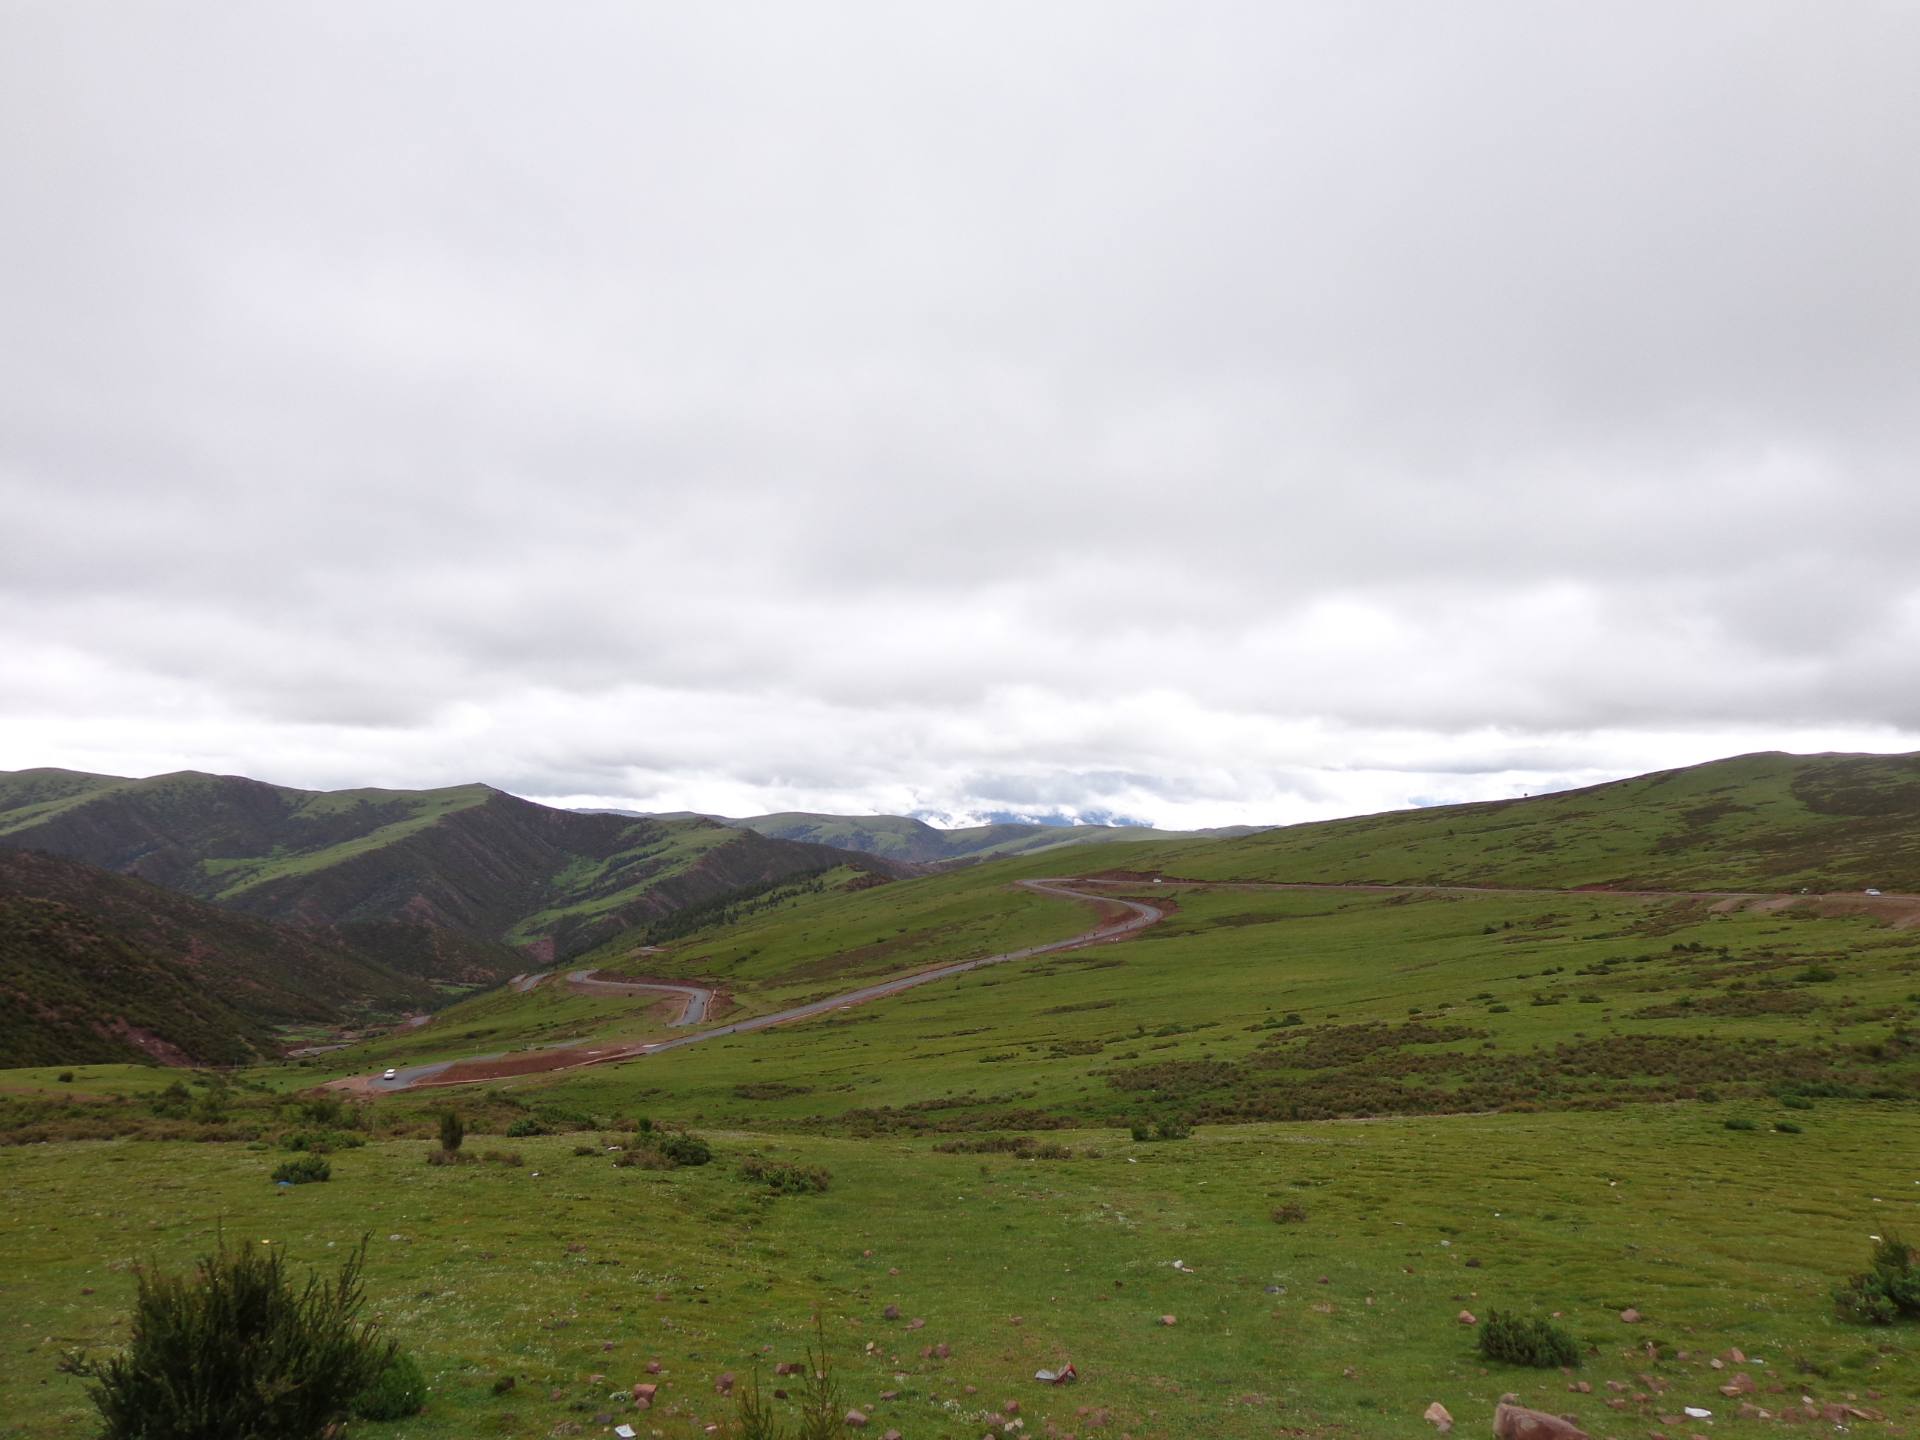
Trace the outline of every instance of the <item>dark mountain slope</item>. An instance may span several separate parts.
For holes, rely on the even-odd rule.
[[[32,846],[133,875],[258,915],[314,927],[349,926],[356,945],[417,964],[441,964],[448,949],[409,935],[380,937],[364,929],[373,925],[426,926],[480,943],[460,950],[458,979],[484,969],[503,975],[525,963],[483,948],[508,944],[543,961],[584,950],[610,934],[737,888],[828,869],[853,858],[836,851],[775,840],[701,819],[648,819],[553,810],[478,784],[431,791],[302,791],[247,779],[190,772],[133,780],[40,770],[0,774],[0,845]],[[892,874],[882,861],[859,862]]]
[[[237,1063],[275,1052],[272,1027],[282,1024],[334,1024],[372,1008],[390,1013],[428,1006],[438,997],[431,986],[355,951],[336,934],[303,932],[225,910],[137,879],[121,877],[72,860],[26,851],[0,850],[0,1066],[153,1058],[174,1062]]]

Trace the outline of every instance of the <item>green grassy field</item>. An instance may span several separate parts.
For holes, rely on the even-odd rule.
[[[1908,1106],[1822,1101],[1801,1135],[1725,1130],[1726,1107],[1683,1105],[1576,1114],[1422,1117],[1351,1123],[1204,1128],[1189,1142],[1136,1145],[1116,1131],[1062,1132],[1071,1160],[937,1153],[928,1142],[717,1131],[714,1164],[665,1174],[617,1167],[570,1136],[511,1141],[523,1164],[428,1168],[420,1142],[388,1141],[336,1155],[332,1182],[279,1192],[266,1179],[277,1155],[234,1145],[74,1143],[0,1151],[7,1271],[0,1435],[53,1439],[85,1432],[79,1388],[54,1368],[63,1348],[113,1343],[138,1261],[184,1264],[214,1242],[285,1245],[296,1261],[326,1264],[370,1231],[373,1307],[422,1361],[435,1387],[427,1413],[411,1421],[352,1427],[367,1438],[603,1434],[599,1414],[637,1420],[643,1434],[690,1438],[730,1414],[713,1381],[801,1357],[811,1308],[821,1307],[849,1403],[914,1437],[977,1437],[1006,1399],[1018,1399],[1027,1430],[1144,1436],[1408,1435],[1435,1398],[1476,1430],[1503,1391],[1580,1417],[1597,1434],[1642,1436],[1686,1403],[1714,1410],[1719,1432],[1759,1433],[1774,1426],[1733,1420],[1708,1357],[1739,1346],[1763,1405],[1846,1399],[1911,1424],[1920,1410],[1920,1372],[1910,1331],[1864,1331],[1833,1320],[1827,1293],[1885,1228],[1914,1224],[1920,1123]],[[1458,1311],[1559,1312],[1587,1355],[1577,1378],[1480,1365]],[[828,1166],[833,1186],[825,1195],[774,1198],[738,1176],[737,1159],[755,1151]],[[641,1418],[607,1398],[645,1376],[649,1359],[662,1364],[663,1405]],[[1070,1358],[1083,1383],[1057,1392],[1029,1377]],[[1272,1212],[1291,1202],[1305,1218],[1276,1224]]]
[[[818,1306],[850,1403],[912,1440],[1015,1434],[1092,1437],[1412,1436],[1436,1399],[1475,1432],[1507,1390],[1614,1438],[1775,1432],[1742,1404],[1846,1429],[1910,1435],[1920,1419],[1920,1330],[1844,1324],[1831,1295],[1882,1234],[1920,1235],[1920,930],[1894,901],[1868,914],[1795,892],[1762,904],[1598,891],[1463,893],[1153,883],[1150,875],[1328,879],[1424,873],[1453,881],[1581,882],[1631,856],[1706,890],[1745,889],[1820,852],[1820,867],[1896,870],[1903,843],[1869,844],[1900,773],[1848,790],[1759,758],[1714,775],[1645,782],[1655,794],[1548,798],[1615,821],[1567,816],[1555,850],[1499,806],[1327,828],[1324,852],[1265,836],[1201,846],[1097,845],[881,885],[840,873],[746,897],[690,917],[649,954],[635,931],[570,965],[719,985],[741,1015],[845,991],[879,976],[1078,934],[1093,909],[1016,888],[1018,878],[1107,871],[1150,876],[1114,884],[1171,912],[1137,939],[997,965],[830,1016],[591,1069],[381,1098],[362,1107],[328,1183],[278,1191],[268,1177],[291,1143],[330,1139],[295,1092],[338,1074],[498,1050],[663,1033],[663,1010],[639,999],[493,991],[456,1003],[423,1030],[168,1095],[172,1073],[119,1066],[0,1073],[0,1136],[45,1142],[0,1147],[5,1342],[0,1435],[35,1440],[86,1432],[79,1387],[55,1368],[64,1348],[114,1343],[138,1260],[183,1265],[219,1235],[325,1265],[370,1232],[373,1303],[433,1377],[428,1412],[406,1423],[352,1425],[352,1438],[602,1435],[621,1420],[660,1440],[728,1432],[715,1378],[799,1359]],[[1585,1357],[1574,1374],[1482,1365],[1460,1311],[1559,1315]],[[613,1164],[641,1117],[708,1136],[714,1163],[670,1172]],[[469,1154],[509,1153],[521,1163],[423,1164],[438,1109],[454,1104],[470,1119]],[[777,1197],[741,1171],[756,1155],[828,1169],[826,1193]],[[1753,831],[1741,861],[1711,795],[1734,772]],[[659,1363],[663,1404],[642,1415],[614,1400]],[[1083,1382],[1056,1392],[1030,1377],[1071,1358]]]

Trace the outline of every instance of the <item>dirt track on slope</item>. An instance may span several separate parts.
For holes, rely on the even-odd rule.
[[[403,1069],[390,1081],[378,1076],[346,1077],[324,1087],[358,1093],[382,1093],[474,1083],[533,1073],[550,1073],[640,1058],[666,1050],[828,1014],[991,965],[1122,940],[1160,921],[1166,913],[1162,907],[1117,897],[1088,894],[1070,887],[1082,882],[1052,879],[1016,882],[1028,890],[1093,905],[1103,913],[1097,925],[1067,940],[931,967],[809,1003],[663,1041],[592,1048],[579,1047],[496,1054]],[[614,993],[665,988],[636,982],[606,982],[585,979],[582,984],[611,987]],[[676,990],[696,992],[700,987],[674,986]],[[570,983],[586,974],[575,971]]]
[[[488,1055],[403,1069],[390,1082],[377,1076],[347,1077],[325,1088],[371,1093],[468,1084],[528,1074],[556,1072],[641,1058],[667,1050],[816,1017],[860,1005],[987,966],[1126,939],[1159,922],[1174,908],[1098,892],[1103,889],[1163,887],[1169,899],[1185,890],[1283,891],[1550,897],[1565,900],[1584,896],[1703,902],[1722,912],[1750,909],[1766,913],[1801,906],[1825,916],[1868,915],[1901,928],[1920,926],[1920,895],[1784,894],[1773,892],[1628,890],[1593,887],[1562,889],[1425,884],[1208,881],[1109,873],[1098,877],[1018,881],[1030,891],[1090,904],[1102,911],[1101,923],[1067,940],[935,966],[809,1003],[665,1040],[638,1044],[559,1048]],[[670,982],[598,980],[585,970],[568,975],[569,986],[586,994],[679,993],[689,997],[679,1024],[699,1024],[714,993],[706,988]]]

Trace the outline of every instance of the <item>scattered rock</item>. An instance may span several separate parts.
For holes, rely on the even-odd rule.
[[[843,1423],[849,1428],[857,1429],[864,1428],[869,1422],[868,1416],[856,1409],[850,1409],[845,1415]]]
[[[1497,1407],[1492,1429],[1497,1440],[1588,1440],[1587,1434],[1565,1418],[1510,1403],[1503,1402]]]
[[[1159,1317],[1158,1324],[1164,1327],[1172,1327],[1176,1325],[1177,1321],[1175,1316],[1171,1314],[1164,1314]]]
[[[736,1381],[735,1375],[731,1372],[726,1372],[716,1378],[714,1385],[715,1393],[722,1396],[730,1395]]]
[[[659,1387],[653,1384],[643,1382],[634,1384],[631,1391],[633,1399],[638,1406],[643,1409],[650,1408]]]
[[[923,1328],[926,1323],[925,1319],[917,1317],[909,1320],[907,1327],[910,1330],[917,1330]]]
[[[601,1349],[603,1353],[610,1352],[615,1348],[613,1340],[602,1341]]]
[[[1640,1323],[1644,1317],[1635,1308],[1629,1307],[1619,1312],[1619,1318],[1623,1323],[1634,1324]]]
[[[1472,1326],[1477,1324],[1477,1318],[1470,1311],[1463,1309],[1458,1314],[1456,1318],[1459,1324],[1466,1326]]]
[[[952,1353],[950,1345],[945,1342],[940,1342],[933,1347],[933,1358],[944,1359],[950,1358]]]
[[[1444,1434],[1450,1432],[1453,1426],[1452,1416],[1443,1404],[1435,1400],[1426,1409],[1422,1417],[1435,1427],[1438,1432]]]
[[[1013,1326],[1020,1326],[1024,1324],[1024,1316],[1011,1316],[1008,1323]]]
[[[803,1373],[804,1367],[802,1362],[778,1362],[774,1368],[774,1375],[781,1376],[798,1375]]]
[[[1009,1416],[1018,1415],[1021,1408],[1018,1399],[1009,1399],[1002,1405],[1002,1413]]]
[[[656,1360],[650,1360],[645,1367],[647,1373],[651,1375],[657,1375],[661,1373],[662,1369],[661,1363]]]
[[[1571,1393],[1592,1393],[1592,1383],[1583,1379],[1569,1384],[1568,1389]]]
[[[884,1319],[890,1321],[898,1320],[902,1315],[898,1306],[894,1304],[889,1304],[884,1309],[882,1313]]]

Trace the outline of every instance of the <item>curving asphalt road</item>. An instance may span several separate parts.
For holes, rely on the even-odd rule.
[[[610,981],[595,978],[589,968],[569,972],[568,983],[577,992],[592,994],[632,996],[647,994],[676,995],[685,997],[685,1003],[678,1017],[668,1023],[675,1027],[698,1024],[705,1020],[715,992],[711,988],[664,982]]]
[[[1031,891],[1108,908],[1109,914],[1098,925],[1069,939],[950,963],[895,977],[824,999],[662,1041],[605,1049],[580,1060],[557,1059],[550,1072],[634,1059],[711,1040],[811,1018],[863,1004],[992,965],[1122,940],[1160,921],[1166,913],[1158,906],[1114,896],[1094,895],[1072,887],[1086,882],[1053,878],[1016,882]],[[397,1069],[393,1079],[375,1075],[343,1083],[376,1092],[491,1082],[492,1076],[448,1081],[438,1078],[452,1066],[503,1058],[496,1053]],[[592,981],[587,971],[578,971],[567,977],[575,986],[605,986],[615,994],[637,990],[671,990],[692,995],[711,996],[699,987]],[[691,999],[680,1023],[694,1023],[705,1014],[706,1000],[699,1001],[700,1015],[689,1019],[694,1003]]]

